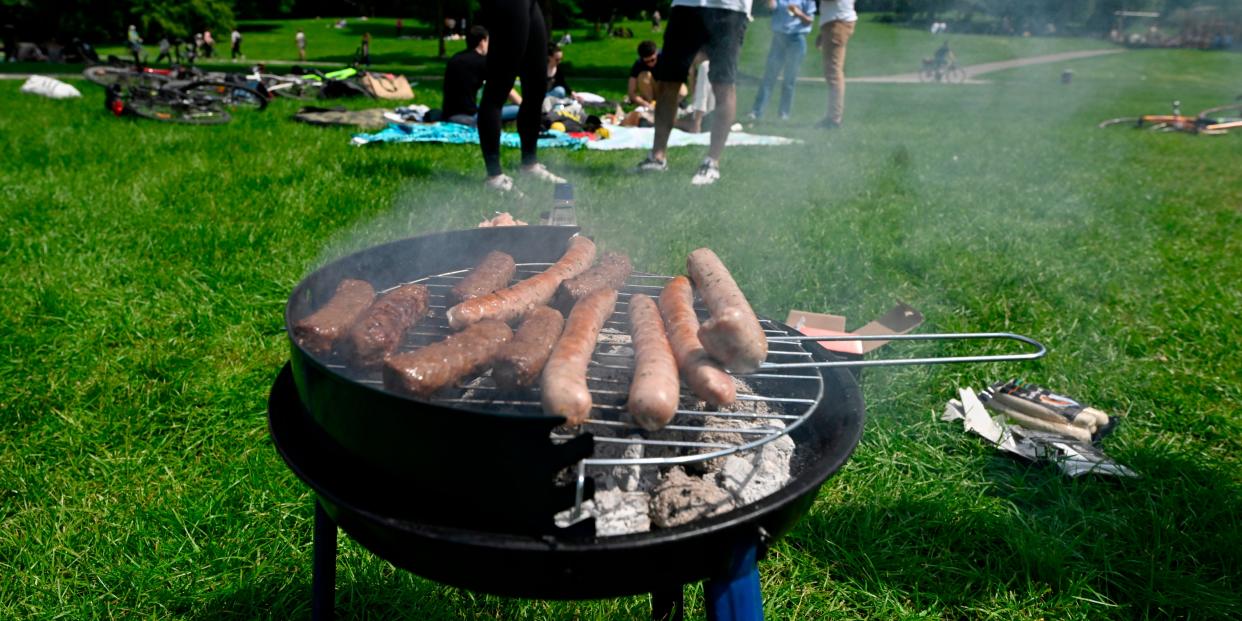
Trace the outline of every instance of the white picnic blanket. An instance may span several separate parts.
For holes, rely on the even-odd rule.
[[[607,126],[611,136],[607,139],[593,140],[586,143],[586,149],[595,150],[652,149],[654,139],[654,128]],[[801,140],[777,136],[750,134],[743,132],[733,131],[729,135],[726,145],[778,145],[801,144]],[[692,146],[696,145],[705,146],[710,144],[710,133],[692,134],[673,128],[668,147]]]

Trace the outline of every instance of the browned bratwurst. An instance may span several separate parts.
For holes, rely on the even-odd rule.
[[[345,334],[372,302],[374,295],[374,290],[371,284],[365,281],[354,279],[345,279],[339,283],[332,298],[323,306],[310,315],[296,322],[293,327],[294,337],[304,348],[313,353],[321,355],[331,352],[335,341]]]
[[[357,363],[366,367],[373,367],[383,363],[383,357],[397,348],[407,330],[427,315],[430,295],[426,286],[419,284],[405,284],[384,294],[372,303],[350,330],[347,337],[347,343]]]
[[[568,318],[564,332],[557,342],[541,376],[542,403],[544,412],[550,415],[566,417],[570,426],[578,425],[585,421],[592,407],[592,398],[587,385],[586,372],[596,345],[599,332],[615,307],[618,294],[616,290],[608,289],[592,293],[575,305]]]
[[[388,389],[426,397],[488,364],[504,344],[512,338],[512,331],[506,323],[493,320],[483,320],[458,333],[449,336],[445,339],[412,352],[389,355],[385,360],[383,375],[384,386]]]
[[[680,388],[677,365],[667,337],[657,304],[648,295],[636,294],[630,297],[629,309],[632,340],[635,352],[635,366],[630,388],[627,409],[635,422],[648,431],[656,431],[668,424],[676,414]]]
[[[500,251],[493,251],[488,253],[473,270],[453,287],[450,293],[452,299],[458,302],[469,300],[489,294],[508,285],[516,270],[516,266],[513,257]]]
[[[687,272],[697,287],[712,317],[700,327],[698,336],[707,352],[726,368],[736,373],[749,373],[755,371],[767,357],[767,340],[757,317],[727,269],[716,254],[708,248],[701,248],[691,252],[687,260]]]
[[[598,264],[581,274],[562,282],[558,288],[553,300],[552,306],[564,312],[568,313],[577,302],[592,292],[603,289],[620,289],[632,272],[632,263],[626,254],[609,252],[602,255]]]
[[[538,305],[546,304],[552,297],[560,283],[581,273],[590,267],[595,255],[595,244],[585,237],[576,236],[571,239],[568,249],[559,261],[543,272],[521,281],[512,286],[487,295],[462,302],[450,308],[447,313],[449,325],[456,330],[484,319],[495,319],[507,322],[519,317]]]
[[[695,395],[714,406],[732,405],[736,397],[736,387],[729,375],[705,351],[698,337],[699,322],[693,307],[693,294],[690,282],[685,276],[678,276],[669,281],[659,296],[659,305],[665,324],[667,334],[682,377]]]
[[[501,389],[511,390],[520,387],[532,385],[539,376],[563,330],[565,320],[559,311],[546,306],[539,306],[527,314],[510,342],[505,345],[499,353],[493,366],[493,378]]]

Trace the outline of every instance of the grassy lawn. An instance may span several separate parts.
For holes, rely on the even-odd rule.
[[[1242,376],[1236,353],[1242,345],[1240,136],[1201,137],[1093,127],[1102,118],[1166,110],[1173,98],[1190,111],[1234,99],[1242,55],[1152,50],[1078,61],[1073,85],[1058,84],[1061,64],[1007,70],[988,86],[858,84],[849,88],[846,128],[829,134],[813,130],[826,94],[818,83],[800,87],[793,123],[761,128],[805,139],[800,146],[728,150],[719,185],[698,190],[687,183],[702,150],[673,150],[669,174],[638,178],[625,172],[642,154],[544,151],[543,160],[577,184],[579,220],[606,248],[629,252],[639,270],[676,273],[690,249],[710,245],[724,257],[759,312],[779,318],[794,307],[848,315],[853,329],[902,299],[927,315],[924,331],[1017,331],[1043,340],[1051,354],[1034,363],[868,370],[863,385],[870,420],[855,456],[824,487],[812,511],[760,566],[770,619],[877,618],[1111,619],[1241,617],[1242,557]],[[215,128],[173,126],[108,116],[99,89],[79,81],[82,101],[49,101],[17,93],[19,82],[0,82],[0,139],[7,155],[0,163],[0,348],[0,618],[290,619],[309,616],[312,498],[274,452],[264,423],[267,389],[288,354],[281,313],[289,291],[306,272],[328,259],[385,240],[471,225],[497,209],[531,221],[550,203],[551,189],[524,184],[529,199],[517,203],[483,192],[477,147],[429,145],[348,146],[350,131],[292,123],[293,101]],[[1064,479],[1054,470],[1009,460],[936,417],[957,388],[1015,376],[1049,385],[1125,419],[1104,449],[1143,476],[1136,480]],[[342,618],[638,620],[649,614],[645,597],[584,603],[525,601],[464,592],[410,576],[342,538],[337,603]],[[921,32],[891,30],[886,51],[878,34],[851,45],[851,62],[878,72],[903,72],[934,46]],[[887,350],[886,356],[978,353],[976,346],[928,344]],[[990,57],[1028,54],[1027,44],[1092,45],[1068,40],[1017,41]],[[762,61],[764,39],[755,35],[746,46],[747,67]],[[689,590],[690,616],[703,617],[701,590]],[[418,86],[420,101],[438,103],[438,84]],[[310,32],[312,55],[345,53],[319,47],[322,30]],[[258,33],[246,39],[252,57],[265,49]],[[583,88],[607,93],[613,82],[583,81]],[[743,110],[755,89],[741,88]]]

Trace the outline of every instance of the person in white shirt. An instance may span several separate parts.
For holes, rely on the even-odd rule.
[[[299,61],[306,61],[306,37],[303,30],[299,29],[295,36],[295,41],[298,51]]]
[[[240,58],[244,59],[244,55],[241,50],[242,35],[236,28],[231,31],[231,59],[235,62]]]
[[[664,46],[653,73],[656,83],[655,134],[652,152],[635,168],[641,172],[666,171],[667,144],[676,118],[678,91],[687,78],[694,59],[701,50],[710,62],[709,77],[716,103],[711,126],[711,138],[708,154],[690,182],[694,185],[709,185],[720,179],[719,161],[736,115],[736,78],[738,58],[751,11],[751,0],[674,0],[664,35]]]
[[[857,19],[854,0],[824,0],[820,6],[820,31],[815,44],[821,49],[824,75],[828,88],[827,114],[818,126],[827,129],[839,128],[842,123],[844,110],[845,82],[844,66],[847,44],[854,32]]]

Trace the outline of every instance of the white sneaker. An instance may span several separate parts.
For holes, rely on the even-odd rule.
[[[567,183],[567,180],[552,173],[540,162],[530,166],[523,166],[520,170],[523,175],[528,175],[540,181],[555,184]]]
[[[667,160],[656,159],[649,154],[645,159],[635,166],[634,171],[639,173],[658,172],[663,172],[668,169]]]
[[[692,185],[699,186],[712,184],[719,180],[721,176],[719,171],[718,164],[709,159],[705,159],[694,176],[691,181]]]
[[[487,178],[484,184],[485,188],[504,194],[511,194],[521,199],[524,195],[516,188],[513,179],[507,175],[501,174],[502,175],[492,176]]]

